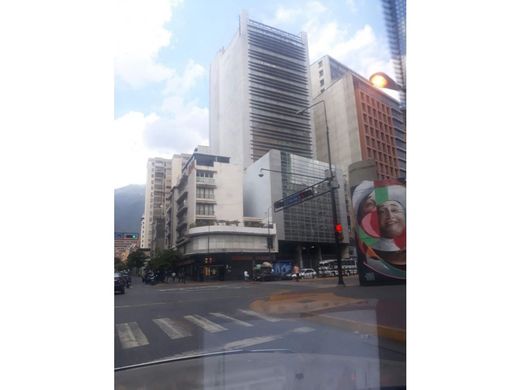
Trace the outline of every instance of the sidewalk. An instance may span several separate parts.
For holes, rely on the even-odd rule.
[[[291,317],[302,317],[311,321],[358,333],[383,337],[401,343],[406,343],[406,285],[368,286],[348,285],[344,287],[334,284],[328,284],[329,290],[314,290],[300,293],[296,292],[273,294],[268,299],[254,301],[250,306],[253,310],[261,311],[268,314]]]

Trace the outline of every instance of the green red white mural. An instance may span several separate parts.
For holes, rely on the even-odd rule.
[[[361,284],[379,283],[404,281],[406,277],[406,186],[403,180],[391,179],[393,180],[369,181],[363,181],[352,190],[352,200],[356,221],[355,229],[358,258],[358,271]]]

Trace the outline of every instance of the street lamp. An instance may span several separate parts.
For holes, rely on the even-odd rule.
[[[389,89],[402,92],[406,92],[406,89],[393,80],[390,76],[383,72],[375,72],[369,79],[370,83],[374,86],[378,88],[382,88]]]
[[[338,224],[337,210],[336,206],[335,193],[335,186],[333,185],[334,177],[334,173],[332,169],[331,156],[330,146],[329,131],[328,123],[327,118],[326,105],[324,100],[320,100],[307,107],[300,110],[296,112],[296,115],[300,115],[311,108],[318,104],[322,103],[324,108],[324,113],[326,128],[327,151],[328,155],[329,173],[329,183],[331,198],[331,202],[333,222],[333,230],[335,239],[337,264],[339,272],[338,273],[338,285],[345,285],[343,279],[341,261],[341,248],[338,235],[336,228]]]
[[[267,222],[268,236],[267,240],[269,261],[272,265],[271,252],[271,246],[272,240],[271,242],[270,227],[270,219],[269,221],[270,215],[270,210],[272,210],[272,206],[269,206],[267,212]]]

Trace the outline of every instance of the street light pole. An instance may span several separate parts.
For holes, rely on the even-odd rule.
[[[333,185],[334,178],[334,174],[332,170],[331,156],[328,121],[327,118],[326,105],[324,100],[321,100],[297,112],[296,114],[299,115],[320,103],[323,103],[326,128],[327,151],[328,155],[329,173],[329,183],[331,198],[331,202],[333,222],[333,230],[335,239],[336,251],[336,255],[338,271],[338,285],[345,285],[343,280],[341,258],[341,248],[338,235],[336,232],[336,227],[338,223],[336,203],[335,196],[335,188]]]
[[[269,217],[270,211],[272,207],[270,206],[269,205],[267,212],[267,221],[268,235],[267,242],[268,248],[268,252],[269,262],[273,263],[272,262],[271,255],[271,245],[270,226],[270,222]]]

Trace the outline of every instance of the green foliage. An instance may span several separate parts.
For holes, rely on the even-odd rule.
[[[146,255],[141,249],[138,249],[138,250],[129,254],[127,261],[127,266],[132,269],[135,268],[141,268],[144,264],[144,262],[147,256]]]
[[[177,267],[178,263],[183,260],[183,255],[179,252],[175,250],[171,249],[167,249],[162,251],[152,258],[149,264],[149,266],[152,270],[157,271],[169,272]]]
[[[114,267],[115,271],[120,271],[126,268],[126,265],[120,258],[116,257],[114,259]]]

